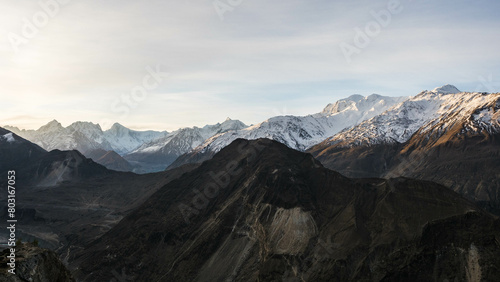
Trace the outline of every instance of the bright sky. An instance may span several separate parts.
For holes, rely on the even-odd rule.
[[[252,125],[273,116],[286,114],[301,115],[316,113],[329,103],[356,93],[364,95],[375,93],[391,96],[413,95],[449,83],[462,90],[500,92],[500,1],[492,0],[388,0],[342,1],[320,0],[208,0],[180,1],[160,0],[142,1],[120,0],[96,1],[70,0],[0,0],[0,91],[2,107],[0,125],[14,125],[24,128],[37,128],[55,118],[65,126],[75,121],[92,121],[108,128],[114,121],[135,129],[175,130],[180,127],[200,126],[222,122],[227,116]],[[156,80],[149,75],[156,72]],[[45,8],[39,3],[48,3]]]

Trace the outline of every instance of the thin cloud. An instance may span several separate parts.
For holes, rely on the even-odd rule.
[[[0,34],[4,34],[0,47],[0,82],[2,86],[2,103],[9,105],[0,115],[0,121],[24,114],[43,117],[51,115],[66,124],[79,120],[99,121],[105,119],[144,128],[148,126],[171,130],[181,127],[220,122],[228,115],[248,123],[256,123],[272,116],[273,112],[286,106],[292,113],[305,114],[314,109],[318,111],[328,103],[355,93],[367,95],[375,92],[386,95],[413,95],[424,89],[430,89],[451,82],[459,87],[474,87],[479,76],[500,77],[498,70],[500,56],[495,48],[500,44],[500,21],[494,13],[500,6],[496,1],[402,1],[403,11],[392,17],[391,23],[348,63],[339,46],[343,41],[352,44],[356,28],[364,28],[367,23],[374,20],[372,13],[386,8],[388,1],[244,1],[220,20],[211,2],[161,1],[140,2],[127,0],[98,2],[70,1],[36,36],[14,53],[6,36],[9,32],[21,33],[22,17],[29,18],[41,8],[33,1],[8,2],[0,13]],[[140,84],[147,73],[146,66],[158,66],[172,75],[150,92],[147,99],[125,117],[112,112],[112,103]],[[46,120],[22,121],[38,128]]]

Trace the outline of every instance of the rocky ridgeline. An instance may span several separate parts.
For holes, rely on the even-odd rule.
[[[26,281],[37,282],[58,282],[75,281],[68,270],[59,259],[57,255],[53,251],[37,247],[29,243],[22,243],[16,247],[16,259],[15,274],[12,274],[7,271],[11,268],[6,264],[9,262],[9,258],[7,257],[10,253],[9,249],[5,249],[1,254],[0,261],[0,282],[22,282]]]

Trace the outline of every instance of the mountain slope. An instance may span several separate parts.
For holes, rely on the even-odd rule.
[[[16,246],[16,266],[15,275],[8,273],[8,267],[10,251],[7,249],[0,253],[0,260],[1,264],[0,269],[0,281],[3,282],[46,281],[57,282],[71,282],[75,281],[71,274],[53,251],[36,247],[29,243],[24,243]]]
[[[21,167],[26,163],[36,160],[47,153],[46,151],[37,145],[30,142],[22,138],[15,134],[10,131],[0,127],[0,173],[3,173],[8,170],[14,170]]]
[[[134,167],[120,155],[113,151],[106,151],[101,149],[97,149],[86,153],[86,157],[91,159],[97,163],[102,165],[109,169],[117,171],[133,171]]]
[[[4,173],[8,170],[12,170],[16,171],[16,181],[31,186],[42,186],[47,187],[54,186],[65,181],[81,179],[97,175],[102,175],[110,173],[106,168],[85,157],[76,150],[70,151],[66,151],[54,150],[50,152],[45,151],[37,145],[30,142],[3,128],[0,128],[0,156],[2,160],[0,164],[0,172]],[[4,186],[3,182],[0,186]]]
[[[129,153],[146,143],[159,138],[166,136],[169,132],[147,131],[137,131],[131,130],[125,127],[118,123],[114,123],[112,127],[104,132],[104,137],[111,146],[115,152],[121,155],[124,155]]]
[[[424,92],[380,115],[357,126],[336,135],[313,147],[309,151],[326,166],[351,177],[390,177],[403,176],[435,181],[449,187],[470,199],[482,204],[495,214],[500,212],[499,182],[500,160],[500,127],[499,122],[500,94],[474,93],[463,93],[447,94],[431,92]]]
[[[300,117],[298,116],[280,116],[271,118],[259,124],[237,131],[216,135],[206,141],[201,145],[185,155],[181,157],[172,164],[171,168],[188,163],[198,162],[209,159],[216,153],[236,139],[241,138],[251,140],[262,138],[266,138],[278,141],[286,145],[291,148],[302,151],[314,145],[345,128],[350,127],[383,112],[395,105],[407,99],[406,97],[387,97],[374,94],[366,97],[359,95],[353,95],[345,99],[340,100],[333,104],[327,105],[322,112],[312,115]]]
[[[445,127],[453,123],[453,118],[461,118],[471,114],[470,111],[482,107],[491,103],[497,99],[496,95],[484,93],[470,93],[466,92],[450,94],[450,90],[443,93],[440,87],[432,91],[425,91],[409,99],[389,110],[371,119],[367,120],[356,126],[345,130],[323,141],[318,147],[327,147],[334,144],[340,143],[344,146],[371,145],[379,144],[402,143],[406,141],[423,126],[429,126],[440,123]],[[446,123],[441,122],[446,119]]]
[[[473,261],[470,265],[480,269],[479,277],[487,280],[500,275],[499,270],[494,266],[498,259],[499,244],[492,244],[500,235],[500,225],[496,219],[478,209],[457,194],[444,187],[433,183],[402,178],[392,179],[368,179],[352,180],[323,167],[309,155],[295,151],[278,142],[262,139],[251,141],[238,139],[196,169],[163,187],[146,202],[103,236],[77,255],[78,277],[84,281],[108,281],[112,269],[126,269],[128,277],[143,281],[374,281],[404,276],[405,266],[414,262],[435,267],[422,268],[419,274],[422,278],[438,277],[452,281],[466,274],[462,259],[470,253],[482,259]],[[456,254],[463,246],[467,246],[467,252],[443,262],[435,261],[441,254]],[[459,224],[469,216],[477,217],[472,222],[482,222],[483,234],[475,233],[470,221]],[[398,261],[398,257],[419,258],[421,253],[427,255],[419,260]],[[436,241],[442,231],[450,232],[447,240]],[[447,272],[448,267],[461,270]]]
[[[143,145],[131,153],[125,156],[126,160],[133,164],[140,164],[147,172],[162,171],[181,155],[192,150],[194,148],[199,145],[212,136],[223,133],[242,129],[248,126],[237,120],[232,120],[228,118],[225,122],[212,125],[207,125],[202,128],[195,127],[191,128],[184,128],[173,132],[162,138],[157,139]]]
[[[55,250],[66,262],[70,261],[74,251],[80,249],[103,234],[116,224],[128,213],[142,203],[161,187],[197,166],[186,166],[166,172],[144,175],[113,171],[109,170],[87,158],[77,151],[63,151],[55,150],[47,152],[38,146],[0,127],[0,174],[7,180],[7,170],[16,170],[16,219],[23,223],[16,227],[16,237],[31,241],[37,239],[43,247]],[[10,232],[5,228],[0,231],[0,241],[6,242]],[[7,193],[1,193],[0,201],[7,203]],[[0,217],[7,218],[7,209],[1,209]],[[0,188],[7,190],[7,181],[1,181]]]

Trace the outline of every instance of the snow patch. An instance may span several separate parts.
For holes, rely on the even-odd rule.
[[[456,94],[461,92],[459,89],[452,85],[448,84],[434,89],[432,92],[440,94]]]
[[[3,138],[8,142],[11,143],[16,141],[14,137],[13,138],[13,133],[8,133],[4,135],[3,134]]]

